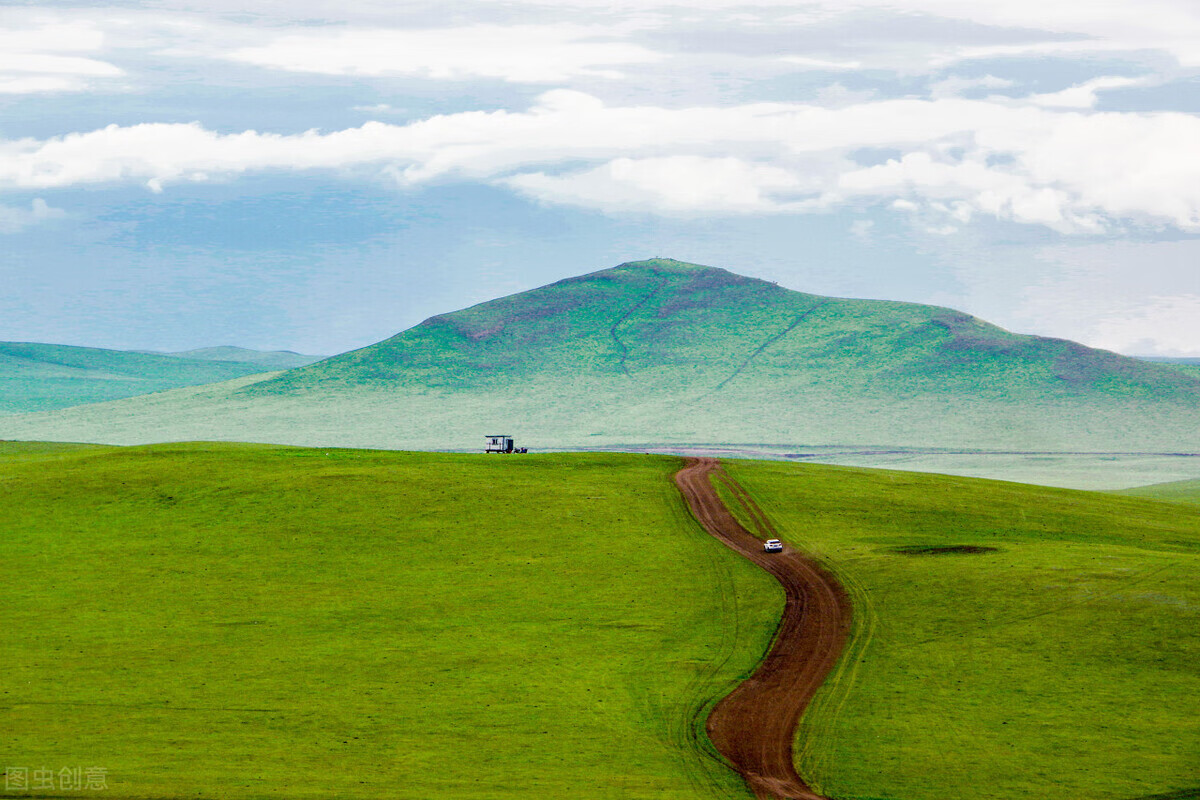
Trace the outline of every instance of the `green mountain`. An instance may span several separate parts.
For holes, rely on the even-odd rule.
[[[161,355],[197,360],[235,362],[255,365],[261,371],[269,371],[284,370],[311,364],[324,359],[325,356],[307,355],[285,350],[279,351],[262,351],[232,346],[218,346],[177,352],[155,353]]]
[[[521,444],[542,448],[673,443],[746,443],[1076,451],[1200,451],[1200,380],[1174,368],[1095,350],[1070,341],[1014,334],[952,309],[906,303],[832,298],[801,293],[718,269],[659,259],[622,265],[432,318],[381,343],[279,374],[49,414],[4,419],[0,437],[129,443],[189,439],[253,440],[286,443],[474,450],[485,433],[512,432]]]
[[[215,351],[236,351],[240,348],[221,348],[177,354],[161,354],[35,343],[0,342],[0,414],[55,410],[87,403],[107,401],[188,386],[224,381],[234,378],[281,368],[275,354],[262,352],[263,360],[252,357],[257,351],[243,351],[238,358],[216,358],[209,354]]]

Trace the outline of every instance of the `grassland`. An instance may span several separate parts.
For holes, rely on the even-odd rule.
[[[678,459],[614,454],[533,455],[517,458],[207,444],[117,448],[0,443],[0,563],[5,565],[0,611],[6,634],[0,705],[7,765],[107,767],[112,797],[699,798],[747,796],[733,775],[711,758],[697,733],[707,704],[753,666],[772,635],[781,598],[770,580],[699,531],[670,482]],[[768,462],[728,461],[727,467],[774,519],[785,538],[822,555],[852,591],[858,636],[850,653],[801,725],[799,765],[807,778],[839,800],[937,800],[1191,798],[1200,792],[1200,586],[1200,510],[1187,504],[941,476]],[[959,546],[990,550],[928,554],[929,549]]]
[[[698,530],[670,481],[678,459],[599,455],[484,457],[224,445],[176,445],[121,450],[0,445],[0,553],[5,667],[0,673],[0,715],[6,766],[104,766],[112,797],[685,798],[747,796],[736,777],[707,754],[695,728],[706,704],[752,667],[771,637],[781,598],[769,579]]]
[[[858,616],[856,647],[842,663],[839,681],[827,685],[801,726],[798,764],[804,776],[832,797],[910,800],[983,800],[1034,797],[1050,800],[1200,796],[1200,585],[1200,509],[1141,499],[960,478],[809,465],[730,461],[726,467],[753,495],[790,541],[821,554],[851,590]],[[974,552],[937,552],[936,547],[992,548]]]

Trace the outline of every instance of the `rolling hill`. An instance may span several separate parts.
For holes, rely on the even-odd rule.
[[[211,348],[181,353],[153,353],[37,343],[0,342],[0,414],[55,410],[77,405],[125,398],[182,387],[225,381],[237,377],[311,363],[319,358],[290,353],[263,352],[230,347]]]
[[[1150,498],[1166,501],[1186,503],[1200,505],[1200,480],[1183,480],[1149,485],[1123,490],[1118,493],[1131,496]]]
[[[54,413],[4,418],[0,437],[131,443],[195,439],[442,449],[474,449],[484,433],[509,432],[533,447],[581,447],[675,443],[749,443],[1063,451],[1200,452],[1200,380],[1179,370],[1062,340],[1015,334],[951,309],[907,303],[833,298],[801,293],[716,268],[656,259],[629,263],[432,318],[383,342],[285,372]]]

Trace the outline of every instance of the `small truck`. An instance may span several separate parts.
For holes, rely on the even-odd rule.
[[[763,548],[765,552],[782,552],[784,548],[781,540],[772,538],[765,541]]]

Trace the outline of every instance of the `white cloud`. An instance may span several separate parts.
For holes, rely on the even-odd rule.
[[[1086,109],[1096,107],[1099,91],[1140,86],[1148,83],[1145,79],[1114,76],[1107,76],[1090,80],[1058,92],[1032,95],[1024,100],[1042,107]]]
[[[959,224],[965,211],[1072,232],[1095,232],[1117,219],[1200,231],[1200,116],[1180,113],[1085,113],[982,100],[887,100],[833,108],[791,103],[671,109],[648,106],[609,106],[584,93],[556,89],[543,95],[529,111],[462,112],[399,125],[374,122],[335,132],[217,134],[197,124],[149,124],[108,128],[50,139],[0,141],[0,188],[43,189],[93,183],[140,181],[156,189],[174,182],[226,177],[256,170],[369,170],[411,186],[439,179],[466,179],[506,184],[548,202],[720,212],[799,211],[846,202],[905,200]],[[847,157],[855,148],[891,148],[901,156],[864,168]],[[701,175],[686,176],[687,165],[700,167]]]
[[[780,202],[773,196],[778,192],[795,191],[801,182],[791,171],[766,165],[750,163],[736,158],[706,158],[695,155],[642,159],[618,158],[591,170],[555,175],[540,172],[526,173],[502,179],[502,183],[545,202],[586,206],[611,211],[649,211],[659,213],[777,213],[807,209],[814,204]]]
[[[32,201],[29,208],[0,205],[0,234],[10,234],[19,232],[29,227],[46,221],[65,217],[66,213],[61,209],[50,207],[41,197]]]
[[[856,70],[862,67],[862,61],[837,61],[801,56],[782,56],[779,60],[784,63],[809,68],[826,70],[830,69],[837,70]]]
[[[104,36],[101,31],[87,24],[73,23],[43,23],[35,25],[0,27],[0,94],[28,94],[87,90],[97,79],[118,77],[125,73],[110,63],[82,55],[102,49]]]
[[[662,56],[638,45],[613,39],[613,29],[574,25],[473,25],[453,28],[407,30],[397,29],[320,30],[282,35],[264,45],[236,49],[224,57],[267,68],[334,75],[389,76],[416,76],[442,80],[489,78],[521,83],[554,83],[580,76],[620,77],[613,67],[659,61]]]

